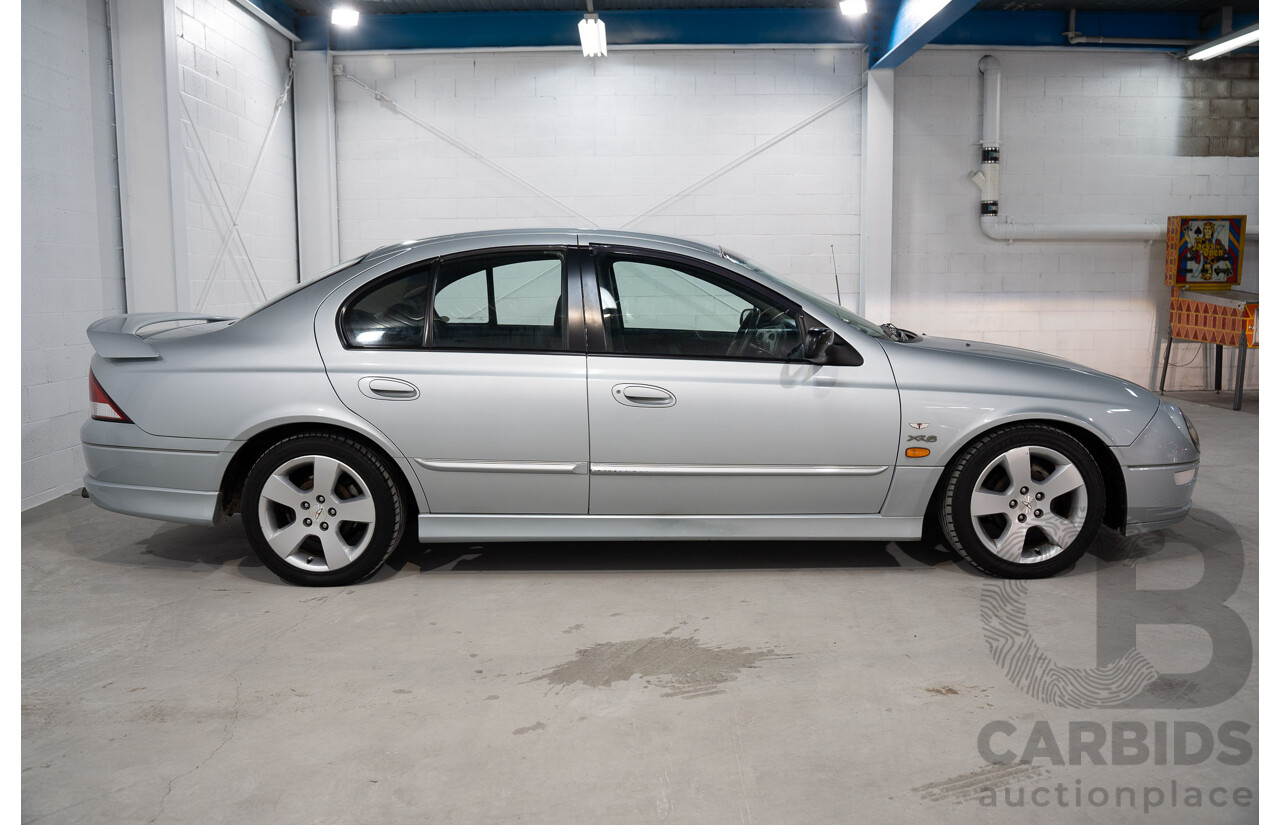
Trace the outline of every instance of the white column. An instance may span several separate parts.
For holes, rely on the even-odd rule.
[[[894,73],[892,69],[868,70],[864,99],[862,153],[862,176],[860,260],[861,280],[858,314],[878,324],[891,321],[891,300],[893,244],[894,106]]]
[[[176,50],[175,10],[173,0],[112,0],[110,7],[113,76],[127,311],[190,310],[181,111]]]
[[[336,167],[332,60],[329,52],[295,50],[294,111],[295,173],[297,192],[298,244],[300,278],[304,281],[339,263],[337,219]]]

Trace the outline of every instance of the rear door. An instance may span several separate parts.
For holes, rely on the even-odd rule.
[[[423,486],[431,513],[587,513],[589,455],[580,285],[569,277],[569,247],[521,247],[462,254],[408,266],[383,275],[351,294],[335,295],[323,305],[317,319],[317,335],[330,378],[343,403],[385,433],[410,460]]]

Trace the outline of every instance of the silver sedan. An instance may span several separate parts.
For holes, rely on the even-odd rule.
[[[1126,533],[1167,527],[1188,515],[1199,459],[1197,433],[1180,409],[1129,382],[1046,355],[997,345],[933,338],[874,324],[721,248],[657,236],[597,231],[531,230],[446,236],[381,248],[313,279],[240,319],[174,314],[129,314],[92,324],[91,418],[82,428],[87,494],[102,508],[138,516],[207,526],[241,512],[249,542],[264,564],[290,583],[339,586],[370,577],[402,541],[746,539],[915,540],[932,517],[955,550],[984,572],[1008,577],[1044,577],[1070,566],[1087,550],[1103,523]]]

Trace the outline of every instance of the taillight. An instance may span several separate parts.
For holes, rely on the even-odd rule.
[[[91,371],[89,375],[91,411],[91,417],[96,420],[131,423],[130,419],[126,416],[105,392]]]

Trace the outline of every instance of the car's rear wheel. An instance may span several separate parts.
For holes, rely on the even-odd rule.
[[[1074,564],[1092,543],[1100,527],[1105,507],[1103,478],[1090,452],[1071,435],[1047,425],[1022,425],[993,432],[968,447],[951,466],[941,503],[940,513],[943,530],[952,546],[975,566],[990,574],[1013,578],[1036,578],[1050,576]]]
[[[263,564],[289,583],[314,586],[336,586],[354,583],[375,574],[399,542],[405,528],[405,510],[399,489],[384,459],[356,441],[328,434],[310,433],[289,437],[268,448],[252,467],[245,481],[242,512],[248,540]]]

